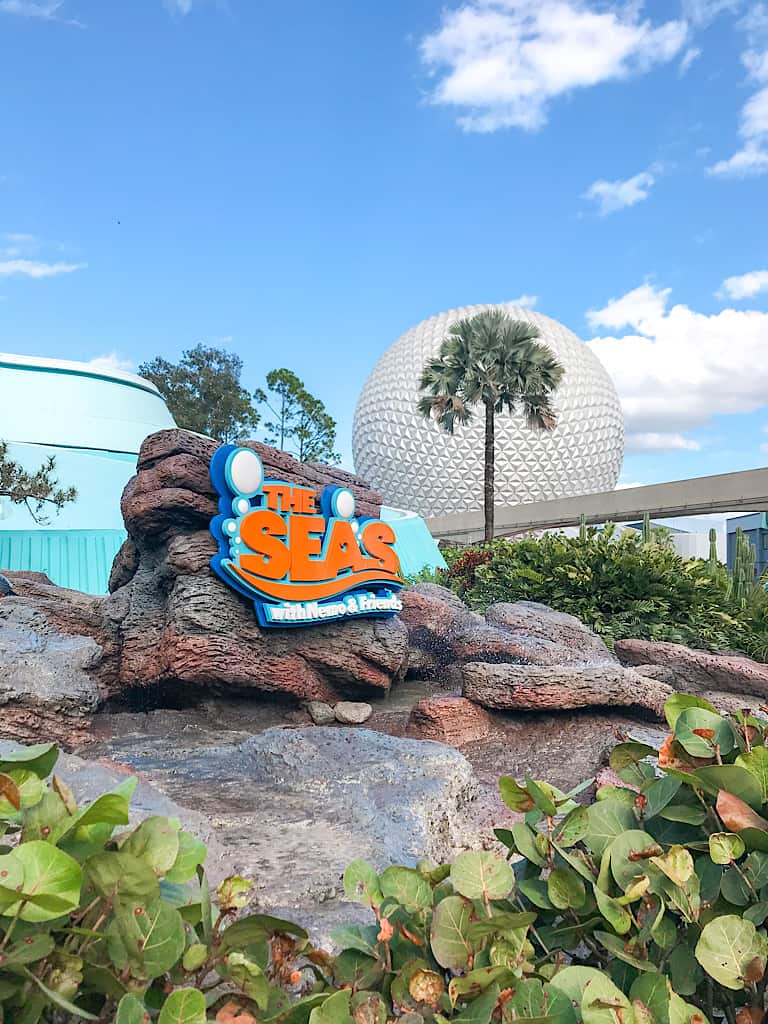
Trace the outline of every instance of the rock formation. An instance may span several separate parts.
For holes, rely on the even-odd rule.
[[[768,665],[758,663],[747,657],[736,655],[716,654],[671,643],[628,639],[618,641],[616,645],[617,655],[623,664],[633,666],[654,666],[663,671],[663,678],[676,689],[697,692],[705,690],[757,695],[768,699]]]

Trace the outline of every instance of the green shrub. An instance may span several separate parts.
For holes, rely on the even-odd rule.
[[[497,601],[527,600],[540,602],[578,617],[612,645],[618,639],[635,638],[675,642],[717,651],[739,650],[762,659],[768,658],[768,597],[761,586],[750,586],[746,597],[736,596],[725,567],[702,560],[685,559],[657,538],[647,544],[639,532],[626,531],[618,535],[610,525],[603,530],[583,529],[580,536],[570,537],[556,532],[538,538],[495,541],[492,546],[457,549],[447,554],[449,568],[440,579],[475,608],[482,609]]]
[[[696,1024],[724,1020],[729,1024],[760,1024],[764,1016],[768,943],[768,772],[767,723],[746,712],[726,719],[699,698],[674,694],[664,709],[672,732],[659,751],[639,742],[621,742],[610,755],[615,785],[601,785],[592,804],[583,807],[573,801],[584,786],[567,795],[541,781],[501,779],[503,801],[525,819],[495,834],[520,860],[513,866],[492,852],[465,852],[449,867],[388,868],[380,875],[362,861],[351,865],[344,878],[347,895],[373,909],[376,925],[341,929],[334,936],[343,949],[330,972],[332,983],[350,988],[330,998],[312,1023],[353,1024],[403,1015],[411,1022],[452,1020],[464,1024]]]
[[[133,1024],[392,1024],[684,1024],[761,1024],[764,1017],[768,954],[768,723],[747,712],[724,718],[702,699],[674,694],[664,709],[672,733],[658,750],[634,741],[620,743],[609,756],[614,776],[585,807],[575,802],[587,783],[566,794],[542,781],[501,779],[501,796],[521,820],[495,833],[508,854],[468,850],[446,866],[422,862],[415,868],[389,867],[380,873],[364,861],[353,862],[343,876],[346,897],[370,909],[374,924],[342,926],[333,933],[336,953],[314,947],[302,927],[258,913],[237,917],[248,901],[250,883],[237,877],[225,880],[211,900],[202,867],[206,849],[172,819],[150,817],[133,830],[113,831],[126,823],[132,779],[80,810],[66,786],[53,775],[56,748],[40,745],[0,762],[0,809],[10,841],[0,857],[0,1021],[17,1024],[80,1019]]]

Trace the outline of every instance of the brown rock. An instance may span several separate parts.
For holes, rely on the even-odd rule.
[[[167,487],[152,491],[142,489],[140,474],[126,484],[121,501],[121,508],[127,531],[141,549],[142,545],[157,546],[165,540],[170,532],[201,529],[206,527],[217,513],[218,505],[212,496],[202,495],[187,489]]]
[[[762,664],[744,656],[715,654],[705,651],[692,649],[682,645],[633,639],[627,639],[616,642],[616,653],[623,664],[632,666],[649,664],[663,667],[673,674],[675,689],[704,690],[717,690],[768,697],[768,665]]]
[[[111,593],[128,584],[135,574],[139,564],[140,554],[133,540],[129,537],[121,546],[116,556],[111,569],[108,584],[108,589]]]
[[[439,667],[451,664],[456,658],[454,644],[456,636],[463,631],[469,632],[483,625],[482,617],[471,612],[456,595],[449,590],[436,584],[423,583],[406,588],[402,594],[403,609],[399,617],[408,630],[410,651],[409,660],[409,673],[430,675]]]
[[[481,707],[463,697],[445,696],[438,696],[422,699],[412,709],[406,730],[406,735],[413,738],[431,740],[457,747],[484,739],[491,731],[493,727],[490,716]]]
[[[617,659],[608,649],[602,639],[581,621],[572,615],[556,611],[540,603],[520,601],[513,603],[497,603],[488,608],[485,617],[487,622],[506,633],[511,643],[517,641],[531,662],[539,664],[617,664]]]
[[[665,685],[618,666],[535,666],[473,662],[462,667],[464,696],[484,707],[513,710],[573,709],[594,706],[631,706],[644,708],[661,718],[665,700],[672,691]]]

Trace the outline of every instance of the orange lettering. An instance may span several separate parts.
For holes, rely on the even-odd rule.
[[[322,539],[325,529],[325,519],[321,516],[293,516],[290,520],[290,534],[289,541],[291,553],[291,580],[297,582],[312,582],[326,580],[328,576],[326,565],[322,558]]]
[[[264,509],[257,509],[246,515],[240,523],[240,535],[243,543],[252,553],[242,553],[239,560],[242,568],[247,572],[273,580],[282,579],[288,573],[290,565],[290,553],[285,544],[277,538],[286,537],[286,525],[282,517],[276,512]]]
[[[396,539],[394,531],[390,525],[381,521],[375,520],[367,523],[361,533],[361,540],[364,551],[370,556],[372,560],[366,560],[366,567],[377,567],[388,573],[399,574],[399,559],[393,548]]]
[[[357,539],[348,520],[329,520],[330,532],[325,548],[326,578],[332,579],[350,570],[356,571],[362,568],[362,558]]]

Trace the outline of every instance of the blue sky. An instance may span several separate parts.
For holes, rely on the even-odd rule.
[[[524,297],[592,343],[616,380],[628,419],[624,482],[650,482],[766,464],[768,446],[768,6],[734,0],[673,0],[644,4],[570,0],[330,0],[220,0],[0,0],[0,350],[86,360],[103,357],[134,365],[159,353],[172,359],[199,341],[223,344],[243,356],[247,385],[259,386],[267,370],[285,364],[300,374],[340,422],[340,448],[348,454],[354,398],[381,351],[412,324],[445,308]]]

